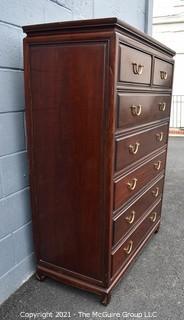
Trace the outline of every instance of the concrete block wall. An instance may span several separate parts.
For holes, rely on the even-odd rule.
[[[23,74],[23,59],[22,40],[24,36],[21,27],[23,25],[59,21],[110,16],[117,16],[123,19],[144,31],[147,27],[146,22],[147,13],[146,0],[47,0],[0,0],[0,40],[1,44],[0,49],[0,303],[4,301],[11,294],[35,271],[34,252],[32,237],[32,231],[27,158],[25,139],[24,116],[24,97]]]

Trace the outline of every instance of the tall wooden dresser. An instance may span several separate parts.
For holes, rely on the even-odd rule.
[[[100,19],[45,24],[22,27],[27,36],[24,40],[25,85],[27,132],[34,238],[37,258],[37,279],[42,280],[47,276],[67,284],[93,292],[101,296],[102,304],[108,304],[111,291],[152,235],[159,230],[160,222],[166,159],[173,75],[173,51],[155,40],[116,18]]]

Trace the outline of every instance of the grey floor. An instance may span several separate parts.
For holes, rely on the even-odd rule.
[[[106,307],[101,305],[97,296],[58,283],[49,279],[40,283],[33,277],[26,283],[1,306],[0,311],[0,320],[6,319],[10,320],[21,319],[21,312],[38,312],[42,313],[47,312],[53,312],[52,318],[56,319],[56,312],[61,311],[69,311],[71,314],[71,319],[81,318],[78,312],[88,312],[90,316],[83,319],[95,319],[93,312],[113,312],[123,313],[119,319],[135,319],[146,318],[144,312],[155,312],[156,319],[163,320],[184,320],[184,138],[177,138],[170,138],[169,147],[164,201],[163,206],[162,225],[159,233],[154,236],[133,266],[119,284],[114,290],[110,304]],[[44,313],[39,316],[35,314],[36,319],[44,319]],[[111,319],[115,319],[119,318],[111,315]],[[135,313],[135,315],[128,315],[125,313]],[[96,319],[100,319],[99,314]]]

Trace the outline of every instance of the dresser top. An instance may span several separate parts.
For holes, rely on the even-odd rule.
[[[31,25],[23,26],[23,31],[30,37],[44,35],[50,35],[67,33],[84,32],[93,32],[105,30],[111,30],[115,29],[115,30],[120,32],[125,35],[145,42],[145,43],[153,45],[158,48],[170,55],[174,56],[176,52],[161,43],[150,36],[139,30],[125,22],[115,17],[111,17],[109,18],[95,19],[83,20],[79,20],[59,22]]]

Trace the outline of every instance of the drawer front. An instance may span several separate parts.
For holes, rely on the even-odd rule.
[[[115,161],[115,171],[119,171],[123,169],[127,166],[145,156],[151,152],[163,146],[167,143],[168,135],[168,124],[151,129],[148,129],[141,132],[127,137],[116,138]]]
[[[133,228],[143,215],[147,209],[151,206],[152,206],[155,201],[155,197],[153,196],[155,193],[157,189],[159,193],[159,198],[163,191],[163,186],[164,180],[163,178],[157,182],[150,187],[146,192],[135,201],[127,208],[121,212],[120,212],[118,216],[113,219],[113,245],[114,245],[120,240]]]
[[[152,209],[148,215],[138,227],[130,236],[112,255],[112,275],[113,275],[123,267],[138,248],[140,245],[144,240],[149,232],[154,226],[159,221],[161,212],[161,201],[157,206]]]
[[[125,45],[120,45],[120,56],[119,77],[119,81],[135,83],[148,84],[150,84],[151,76],[151,69],[152,59],[151,55],[147,54],[143,52],[132,48]]]
[[[144,164],[143,164],[132,172],[125,176],[118,179],[114,182],[114,209],[116,209],[120,207],[126,203],[126,201],[130,199],[148,183],[160,173],[165,167],[166,154],[165,151],[164,152],[157,156],[153,158],[148,162]],[[153,192],[153,197],[156,200],[160,193],[159,189],[157,193],[155,189],[155,195]]]
[[[123,94],[119,93],[117,101],[117,129],[122,129],[136,126],[148,123],[149,122],[158,120],[163,119],[169,117],[170,114],[171,96],[167,95],[143,95],[135,93],[127,94]]]
[[[156,85],[166,87],[170,87],[171,89],[172,83],[173,65],[169,63],[159,59],[155,58],[154,71],[153,84]]]

